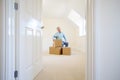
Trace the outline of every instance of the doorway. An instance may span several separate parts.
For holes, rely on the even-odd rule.
[[[93,73],[92,70],[93,72],[93,59],[92,61],[93,55],[93,35],[92,31],[93,33],[92,20],[92,16],[93,18],[92,13],[92,7],[93,9],[92,4],[93,6],[92,2],[93,4],[92,0],[88,0],[90,1],[87,1],[87,14],[86,19],[88,24],[87,25],[87,64],[86,71],[87,69],[86,75],[87,73],[86,77],[87,75],[87,80],[90,79],[88,80],[92,80],[93,75],[92,77]],[[9,60],[5,58],[8,57],[10,57],[11,61],[13,59],[11,57],[7,55],[6,51],[2,51],[5,52],[6,56],[7,57],[3,56],[0,57],[2,57],[1,60],[2,58],[1,64],[7,64],[5,61]],[[5,3],[4,6],[5,7],[8,9],[5,11],[9,11],[9,9],[6,5]],[[9,76],[5,74],[4,73],[2,77],[7,77]],[[11,1],[10,0],[6,0],[7,3],[11,3]],[[3,71],[3,74],[6,69],[4,68],[4,70],[2,70],[1,74]],[[5,34],[8,33],[3,31],[4,34]],[[9,20],[8,16],[6,19],[7,20]],[[13,75],[11,73],[11,75],[13,79]],[[14,0],[17,1],[19,2],[19,0]],[[12,70],[14,71],[14,67]],[[7,28],[7,26],[4,27]],[[5,67],[5,65],[3,65],[4,67]],[[32,14],[35,15],[37,14]],[[29,35],[29,30],[28,33]],[[5,35],[1,35],[4,36],[5,36]],[[15,61],[14,59],[13,62]],[[28,5],[27,7],[29,7]],[[1,70],[1,66],[0,68]]]
[[[38,77],[35,79],[38,80],[43,79],[41,80],[47,79],[46,77],[47,75],[49,79],[60,80],[58,79],[65,80],[85,80],[86,75],[87,76],[85,71],[86,67],[87,55],[87,36],[86,15],[87,17],[86,13],[87,1],[85,0],[64,0],[58,1],[60,0],[53,0],[51,1],[47,0],[43,0],[42,9],[42,21],[44,26],[43,33],[43,63],[45,67]],[[57,27],[59,26],[65,35],[69,44],[70,49],[71,47],[71,54],[66,56],[67,55],[60,55],[50,54],[50,47],[54,46],[53,45],[53,35],[57,32],[56,27]]]

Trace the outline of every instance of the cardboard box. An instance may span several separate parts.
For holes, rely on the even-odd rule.
[[[49,47],[49,53],[52,54],[61,55],[61,54],[62,50],[61,52],[62,48],[60,47]]]
[[[62,50],[62,54],[65,55],[70,55],[71,53],[71,48],[69,47],[63,47]]]
[[[53,40],[53,47],[62,47],[62,40]]]

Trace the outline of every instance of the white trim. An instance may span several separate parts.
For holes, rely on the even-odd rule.
[[[87,69],[86,73],[87,77],[86,75],[86,80],[94,80],[94,65],[93,67],[94,63],[94,33],[93,20],[93,0],[87,0],[87,60],[86,71]]]
[[[21,28],[19,28],[20,24],[19,22],[20,18],[19,19],[20,11],[20,0],[15,0],[16,3],[18,3],[18,9],[15,13],[15,27],[16,25],[15,30],[15,34],[16,32],[15,39],[15,68],[18,72],[18,77],[14,80],[20,80],[19,75],[20,77],[20,64],[19,66],[20,62],[20,60],[19,62],[20,58],[19,55],[20,57],[20,45],[19,44],[20,40],[19,42],[20,38],[20,33],[19,35],[20,31],[19,29]]]

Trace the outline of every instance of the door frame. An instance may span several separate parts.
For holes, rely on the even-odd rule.
[[[95,49],[95,44],[94,46],[95,41],[94,30],[94,25],[92,24],[94,24],[93,20],[94,18],[93,14],[94,10],[94,0],[87,0],[87,6],[86,11],[87,9],[86,14],[87,26],[86,24],[87,28],[87,53],[86,68],[86,80],[94,80],[94,73],[95,75],[94,68],[94,63],[95,59],[94,61]]]
[[[94,3],[93,5],[94,0],[87,0],[87,8],[86,13],[87,27],[87,59],[86,63],[87,61],[86,68],[86,73],[87,77],[86,75],[86,80],[94,80],[94,54],[95,56],[94,51],[95,51],[94,48],[95,50],[94,46],[95,48],[94,44],[95,40],[94,41],[95,36],[94,38],[94,33],[93,18],[93,11],[94,5],[93,7]],[[6,19],[3,19],[3,25],[2,29],[3,27],[3,31],[2,34],[3,32],[2,38],[1,36],[3,42],[1,43],[3,43],[2,48],[3,52],[2,50],[2,57],[1,55],[2,59],[1,57],[2,61],[1,64],[3,64],[3,66],[4,67],[0,68],[2,71],[2,76],[3,78],[1,79],[6,80],[5,78],[10,76],[6,75],[7,71],[6,73],[7,64],[6,61],[8,61],[7,57],[11,57],[6,54],[9,54],[5,51],[7,50],[6,47],[7,46],[6,43],[10,40],[6,40],[7,36],[6,35],[8,27],[7,25],[8,25],[7,19],[8,21],[9,17],[7,17],[6,12],[6,10],[9,10],[9,8],[6,3],[7,1],[11,1],[9,0],[1,0],[3,1],[3,5],[5,9],[5,11],[3,9],[3,13],[4,11],[5,13],[6,14],[2,17]]]

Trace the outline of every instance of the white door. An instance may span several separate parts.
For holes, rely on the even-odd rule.
[[[19,8],[17,12],[16,13],[16,19],[17,23],[16,30],[16,35],[17,33],[16,40],[18,45],[17,48],[17,53],[18,51],[16,62],[19,73],[18,79],[21,80],[33,80],[35,77],[40,71],[42,67],[42,62],[41,64],[42,56],[42,46],[41,42],[42,44],[41,37],[42,37],[41,32],[41,28],[40,30],[41,24],[41,7],[42,5],[41,0],[18,0]]]

